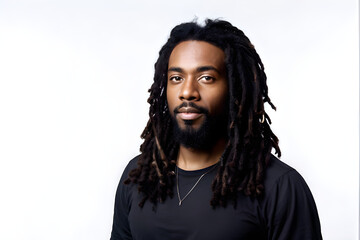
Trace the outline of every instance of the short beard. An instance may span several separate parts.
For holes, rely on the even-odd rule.
[[[192,127],[192,120],[185,120],[185,129],[181,129],[175,117],[172,116],[173,121],[174,137],[176,142],[180,144],[186,148],[190,148],[200,150],[208,150],[214,147],[218,140],[222,138],[226,138],[227,132],[227,116],[211,116],[206,109],[201,108],[201,113],[203,114],[204,120],[202,124],[197,130]]]

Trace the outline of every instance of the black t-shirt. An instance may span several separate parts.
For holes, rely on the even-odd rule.
[[[319,219],[315,203],[311,193],[303,178],[293,169],[273,156],[266,171],[264,183],[265,193],[262,199],[251,198],[239,192],[236,209],[231,203],[226,208],[220,207],[214,209],[209,205],[212,197],[211,184],[217,172],[216,166],[212,171],[212,166],[204,169],[193,171],[187,171],[179,169],[179,181],[180,197],[184,197],[202,174],[210,170],[201,180],[180,206],[176,191],[176,186],[174,186],[174,197],[166,199],[164,203],[158,203],[156,210],[154,212],[152,203],[147,201],[142,209],[138,205],[142,197],[135,185],[124,185],[123,181],[127,178],[129,171],[137,167],[137,156],[127,166],[120,181],[116,194],[113,227],[110,240],[130,239],[139,240],[167,239],[176,240],[230,240],[234,239],[249,240],[275,239],[280,240],[298,240],[322,239]]]

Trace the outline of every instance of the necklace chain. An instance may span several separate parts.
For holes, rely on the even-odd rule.
[[[181,206],[183,201],[185,200],[187,196],[191,193],[198,184],[203,177],[208,173],[214,169],[217,165],[216,163],[213,167],[206,172],[201,175],[196,182],[183,198],[180,197],[179,186],[179,180],[178,173],[179,171],[177,166],[176,169],[176,179],[177,193],[179,202],[179,206]]]

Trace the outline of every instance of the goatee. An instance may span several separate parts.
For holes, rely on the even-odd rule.
[[[172,117],[173,121],[174,135],[175,140],[180,144],[187,148],[202,150],[207,150],[211,149],[220,138],[226,137],[227,133],[227,117],[222,115],[214,116],[210,115],[208,110],[204,108],[200,107],[190,101],[188,104],[183,104],[174,110],[175,117]],[[192,120],[184,120],[185,126],[184,130],[180,127],[176,119],[177,109],[187,105],[197,109],[203,116],[204,120],[200,127],[196,129],[192,126],[193,122]]]

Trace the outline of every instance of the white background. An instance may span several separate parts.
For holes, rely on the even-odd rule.
[[[358,136],[359,132],[359,86],[358,2],[354,0],[296,0],[198,1],[193,0],[171,1],[160,0],[150,1],[11,0],[0,0],[0,240],[89,240],[110,239],[115,189],[124,167],[130,159],[139,153],[140,135],[147,121],[147,90],[151,85],[154,65],[159,49],[165,42],[172,27],[181,22],[199,19],[220,17],[229,21],[244,31],[254,44],[264,63],[268,77],[269,94],[279,111],[268,111],[273,121],[273,129],[280,139],[283,155],[282,160],[294,167],[304,176],[314,195],[321,220],[324,240],[358,240],[359,190]]]

